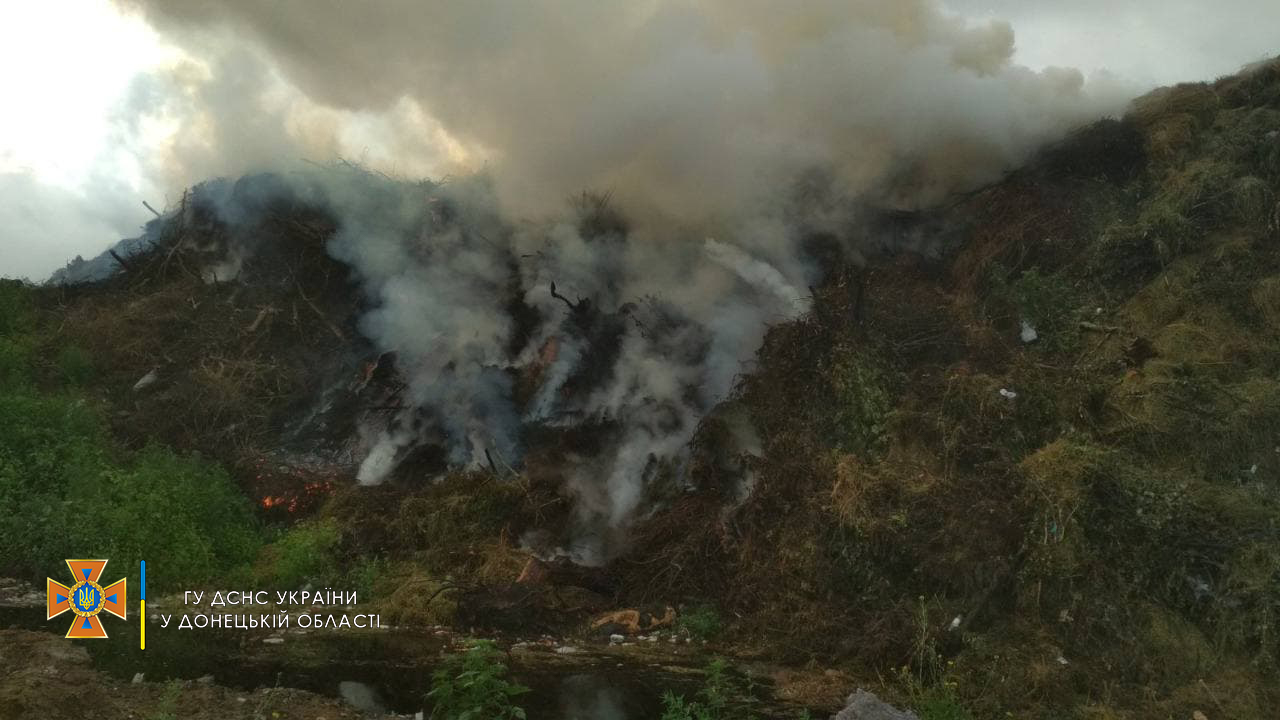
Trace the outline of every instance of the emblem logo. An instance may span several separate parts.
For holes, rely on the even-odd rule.
[[[108,638],[99,616],[103,611],[126,620],[126,579],[121,579],[105,587],[98,584],[108,560],[66,560],[67,564],[76,583],[69,587],[47,577],[47,619],[52,619],[68,611],[76,614],[66,638]]]

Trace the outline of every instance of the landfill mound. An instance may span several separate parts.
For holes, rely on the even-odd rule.
[[[636,325],[670,353],[698,352],[678,309],[650,297],[613,305],[512,269],[492,299],[522,321],[505,361],[481,367],[512,393],[521,428],[518,456],[497,437],[454,428],[412,408],[411,361],[371,343],[362,319],[373,302],[331,250],[341,220],[293,185],[267,175],[197,187],[105,279],[42,288],[42,306],[64,341],[85,348],[104,371],[97,386],[116,434],[136,446],[158,441],[218,458],[273,521],[334,523],[344,563],[376,556],[391,587],[413,578],[440,590],[420,607],[407,594],[387,600],[404,618],[454,619],[468,626],[570,628],[604,609],[652,604],[715,609],[732,652],[839,666],[866,677],[902,667],[887,683],[906,696],[921,688],[946,688],[977,716],[1055,717],[1069,707],[1082,717],[1264,717],[1279,705],[1280,513],[1280,64],[1271,61],[1217,82],[1168,87],[1136,100],[1128,114],[1080,129],[998,183],[926,211],[880,210],[851,231],[882,250],[863,258],[832,254],[805,314],[769,327],[754,363],[726,397],[688,402],[700,412],[677,453],[644,461],[646,480],[633,520],[617,533],[583,519],[566,467],[602,453],[640,425],[572,411],[614,372],[623,335]],[[501,242],[502,227],[480,228],[447,184],[408,184],[336,166],[394,206],[415,197],[414,227],[453,228],[472,246]],[[626,243],[627,221],[604,197],[585,196],[571,208],[580,233],[601,243]],[[390,447],[385,484],[360,486],[382,436],[413,437]],[[586,531],[601,549],[585,569],[571,546]],[[645,428],[684,423],[682,415],[657,402]],[[553,319],[527,299],[535,290],[565,310]],[[912,239],[938,236],[948,237],[914,253]]]

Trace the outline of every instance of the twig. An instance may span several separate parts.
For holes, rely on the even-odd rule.
[[[1087,321],[1080,321],[1078,326],[1082,329],[1097,332],[1112,333],[1119,332],[1120,328],[1117,326],[1112,326],[1102,325]]]
[[[147,201],[143,200],[142,203],[144,206],[158,218],[162,217],[162,213],[161,213],[151,206]]]
[[[325,324],[340,342],[346,342],[345,336],[339,328],[331,322],[328,318],[312,300],[307,296],[300,283],[295,276],[295,285],[302,298],[305,302]]]

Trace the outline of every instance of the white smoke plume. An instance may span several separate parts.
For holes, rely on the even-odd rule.
[[[615,428],[610,451],[566,470],[566,485],[578,500],[579,523],[602,544],[577,554],[591,560],[608,551],[600,527],[621,528],[640,510],[648,482],[663,462],[678,460],[700,420],[726,397],[769,326],[808,311],[807,290],[823,273],[800,246],[808,231],[843,232],[851,197],[911,208],[998,176],[1043,142],[1121,106],[1122,90],[1104,78],[1096,82],[1071,69],[1030,70],[1012,63],[1014,33],[1006,22],[971,24],[926,0],[680,0],[444,1],[323,4],[302,0],[120,0],[205,63],[213,75],[182,96],[181,115],[199,141],[160,160],[168,170],[188,164],[210,172],[239,172],[280,154],[348,147],[358,117],[375,155],[415,167],[484,171],[492,183],[454,182],[418,193],[402,190],[377,195],[331,182],[317,190],[343,222],[329,252],[353,267],[374,307],[362,321],[362,330],[382,351],[394,351],[409,382],[408,410],[380,435],[360,470],[360,482],[379,482],[417,443],[442,441],[457,466],[521,462],[523,423],[596,422]],[[531,403],[516,408],[506,367],[548,361]],[[512,278],[539,320],[512,358],[517,323],[507,304]],[[248,64],[305,100],[303,110],[245,78]],[[585,197],[568,213],[565,201],[587,189],[609,189],[626,222]],[[797,181],[821,176],[822,191],[796,200]],[[242,79],[228,84],[216,75],[225,70]]]

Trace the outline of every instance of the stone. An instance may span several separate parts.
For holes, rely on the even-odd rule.
[[[386,714],[387,710],[385,703],[380,694],[375,688],[365,683],[353,681],[340,681],[338,688],[340,697],[353,707],[365,714],[382,716]]]
[[[860,688],[848,697],[845,708],[835,715],[831,720],[919,720],[918,716],[912,712],[898,709],[882,701],[874,694]]]

